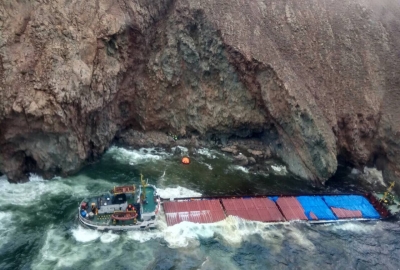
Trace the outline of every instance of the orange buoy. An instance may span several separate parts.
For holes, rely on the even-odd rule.
[[[182,163],[185,164],[189,164],[190,163],[190,159],[187,157],[183,157],[182,159]]]

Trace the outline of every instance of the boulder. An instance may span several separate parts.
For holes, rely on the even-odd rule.
[[[231,153],[234,155],[236,155],[238,152],[237,148],[234,144],[233,146],[230,146],[222,148],[221,147],[221,151]]]
[[[249,165],[253,165],[256,164],[256,161],[254,157],[249,157],[248,159],[248,163]]]
[[[247,157],[241,153],[240,153],[236,156],[234,156],[235,162],[237,164],[241,166],[245,166],[249,164],[249,161]]]
[[[257,150],[248,149],[248,152],[252,155],[258,158],[262,158],[264,155],[263,151]]]

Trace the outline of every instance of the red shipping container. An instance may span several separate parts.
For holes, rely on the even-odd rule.
[[[219,221],[224,219],[225,215],[219,200],[195,200],[191,201],[172,201],[163,203],[164,210],[166,214],[166,219],[168,226],[174,225],[183,221],[188,221],[196,223],[211,223]]]
[[[240,217],[244,219],[256,221],[263,221],[267,222],[280,221],[284,221],[284,218],[277,207],[274,202],[267,198],[251,198],[247,199],[239,198],[232,199],[222,199],[222,203],[225,209],[227,215],[231,215]]]
[[[331,208],[334,213],[339,219],[352,218],[362,218],[362,212],[359,210],[348,210],[340,208],[331,207]]]
[[[299,202],[295,197],[280,197],[276,202],[279,207],[281,210],[284,216],[288,221],[293,220],[308,220],[308,219],[305,214],[303,208]]]

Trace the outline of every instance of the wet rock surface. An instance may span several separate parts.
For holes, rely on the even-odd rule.
[[[236,156],[234,156],[234,159],[237,164],[241,166],[247,166],[249,163],[249,161],[247,157],[241,153],[240,153]]]
[[[238,150],[236,146],[234,145],[232,146],[230,146],[221,148],[221,151],[229,153],[236,155],[238,152]]]
[[[200,147],[204,143],[230,149],[231,138],[254,138],[254,144],[243,154],[256,160],[273,156],[282,160],[291,172],[300,177],[322,183],[336,172],[338,155],[358,168],[375,165],[382,170],[385,181],[400,181],[399,97],[400,78],[397,72],[400,68],[400,3],[393,1],[342,1],[338,2],[280,1],[237,2],[208,0],[116,1],[6,1],[0,4],[0,170],[11,181],[25,181],[30,171],[46,176],[75,173],[86,161],[96,160],[110,144],[117,141],[138,147],[152,145],[164,147],[180,143]],[[177,139],[167,135],[170,131]]]

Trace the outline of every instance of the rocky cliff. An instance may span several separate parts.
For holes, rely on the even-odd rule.
[[[117,135],[125,131],[172,131],[181,135],[194,134],[222,139],[232,135],[248,137],[256,136],[286,163],[295,175],[322,183],[336,171],[338,156],[358,167],[374,165],[383,170],[386,181],[396,180],[400,185],[400,124],[400,2],[388,0],[342,0],[231,1],[219,0],[83,0],[2,0],[0,6],[0,169],[12,181],[25,180],[27,172],[37,172],[47,176],[75,172],[85,161],[97,158]]]

